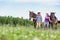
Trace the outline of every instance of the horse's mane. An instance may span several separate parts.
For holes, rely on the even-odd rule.
[[[37,16],[37,14],[33,13],[33,15]]]
[[[33,13],[33,14],[34,19],[37,15],[38,14]]]
[[[29,11],[29,15],[33,16],[31,17],[34,18],[35,18],[37,14],[36,15],[33,11]]]

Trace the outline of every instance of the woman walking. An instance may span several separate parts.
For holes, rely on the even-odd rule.
[[[48,13],[47,12],[45,17],[44,24],[44,29],[47,29],[49,26],[49,22],[50,18]]]
[[[36,18],[37,24],[37,28],[41,27],[42,21],[42,17],[40,12],[39,11]]]

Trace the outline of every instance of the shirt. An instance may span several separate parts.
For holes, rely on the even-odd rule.
[[[49,22],[49,18],[45,18],[45,22]]]
[[[36,18],[37,22],[42,22],[42,17],[41,16],[37,16]]]

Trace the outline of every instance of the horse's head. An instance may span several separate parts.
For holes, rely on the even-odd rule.
[[[57,17],[56,17],[54,12],[51,12],[50,19],[54,24],[57,20]]]
[[[51,12],[50,17],[53,18],[54,18],[55,14],[54,12]]]
[[[33,12],[31,11],[29,11],[29,19],[30,21],[33,16]]]
[[[29,11],[29,20],[30,20],[37,17],[36,16],[36,15],[33,11]]]

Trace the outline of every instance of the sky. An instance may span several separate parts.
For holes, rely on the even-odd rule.
[[[58,19],[59,21],[60,19],[60,0],[0,0],[0,16],[9,16],[18,17],[22,17],[26,19],[30,18],[29,17],[29,11],[32,11],[37,14],[39,12],[41,12],[41,14],[43,18],[43,20],[46,14],[47,13],[51,14],[49,13],[54,12],[55,12]]]

